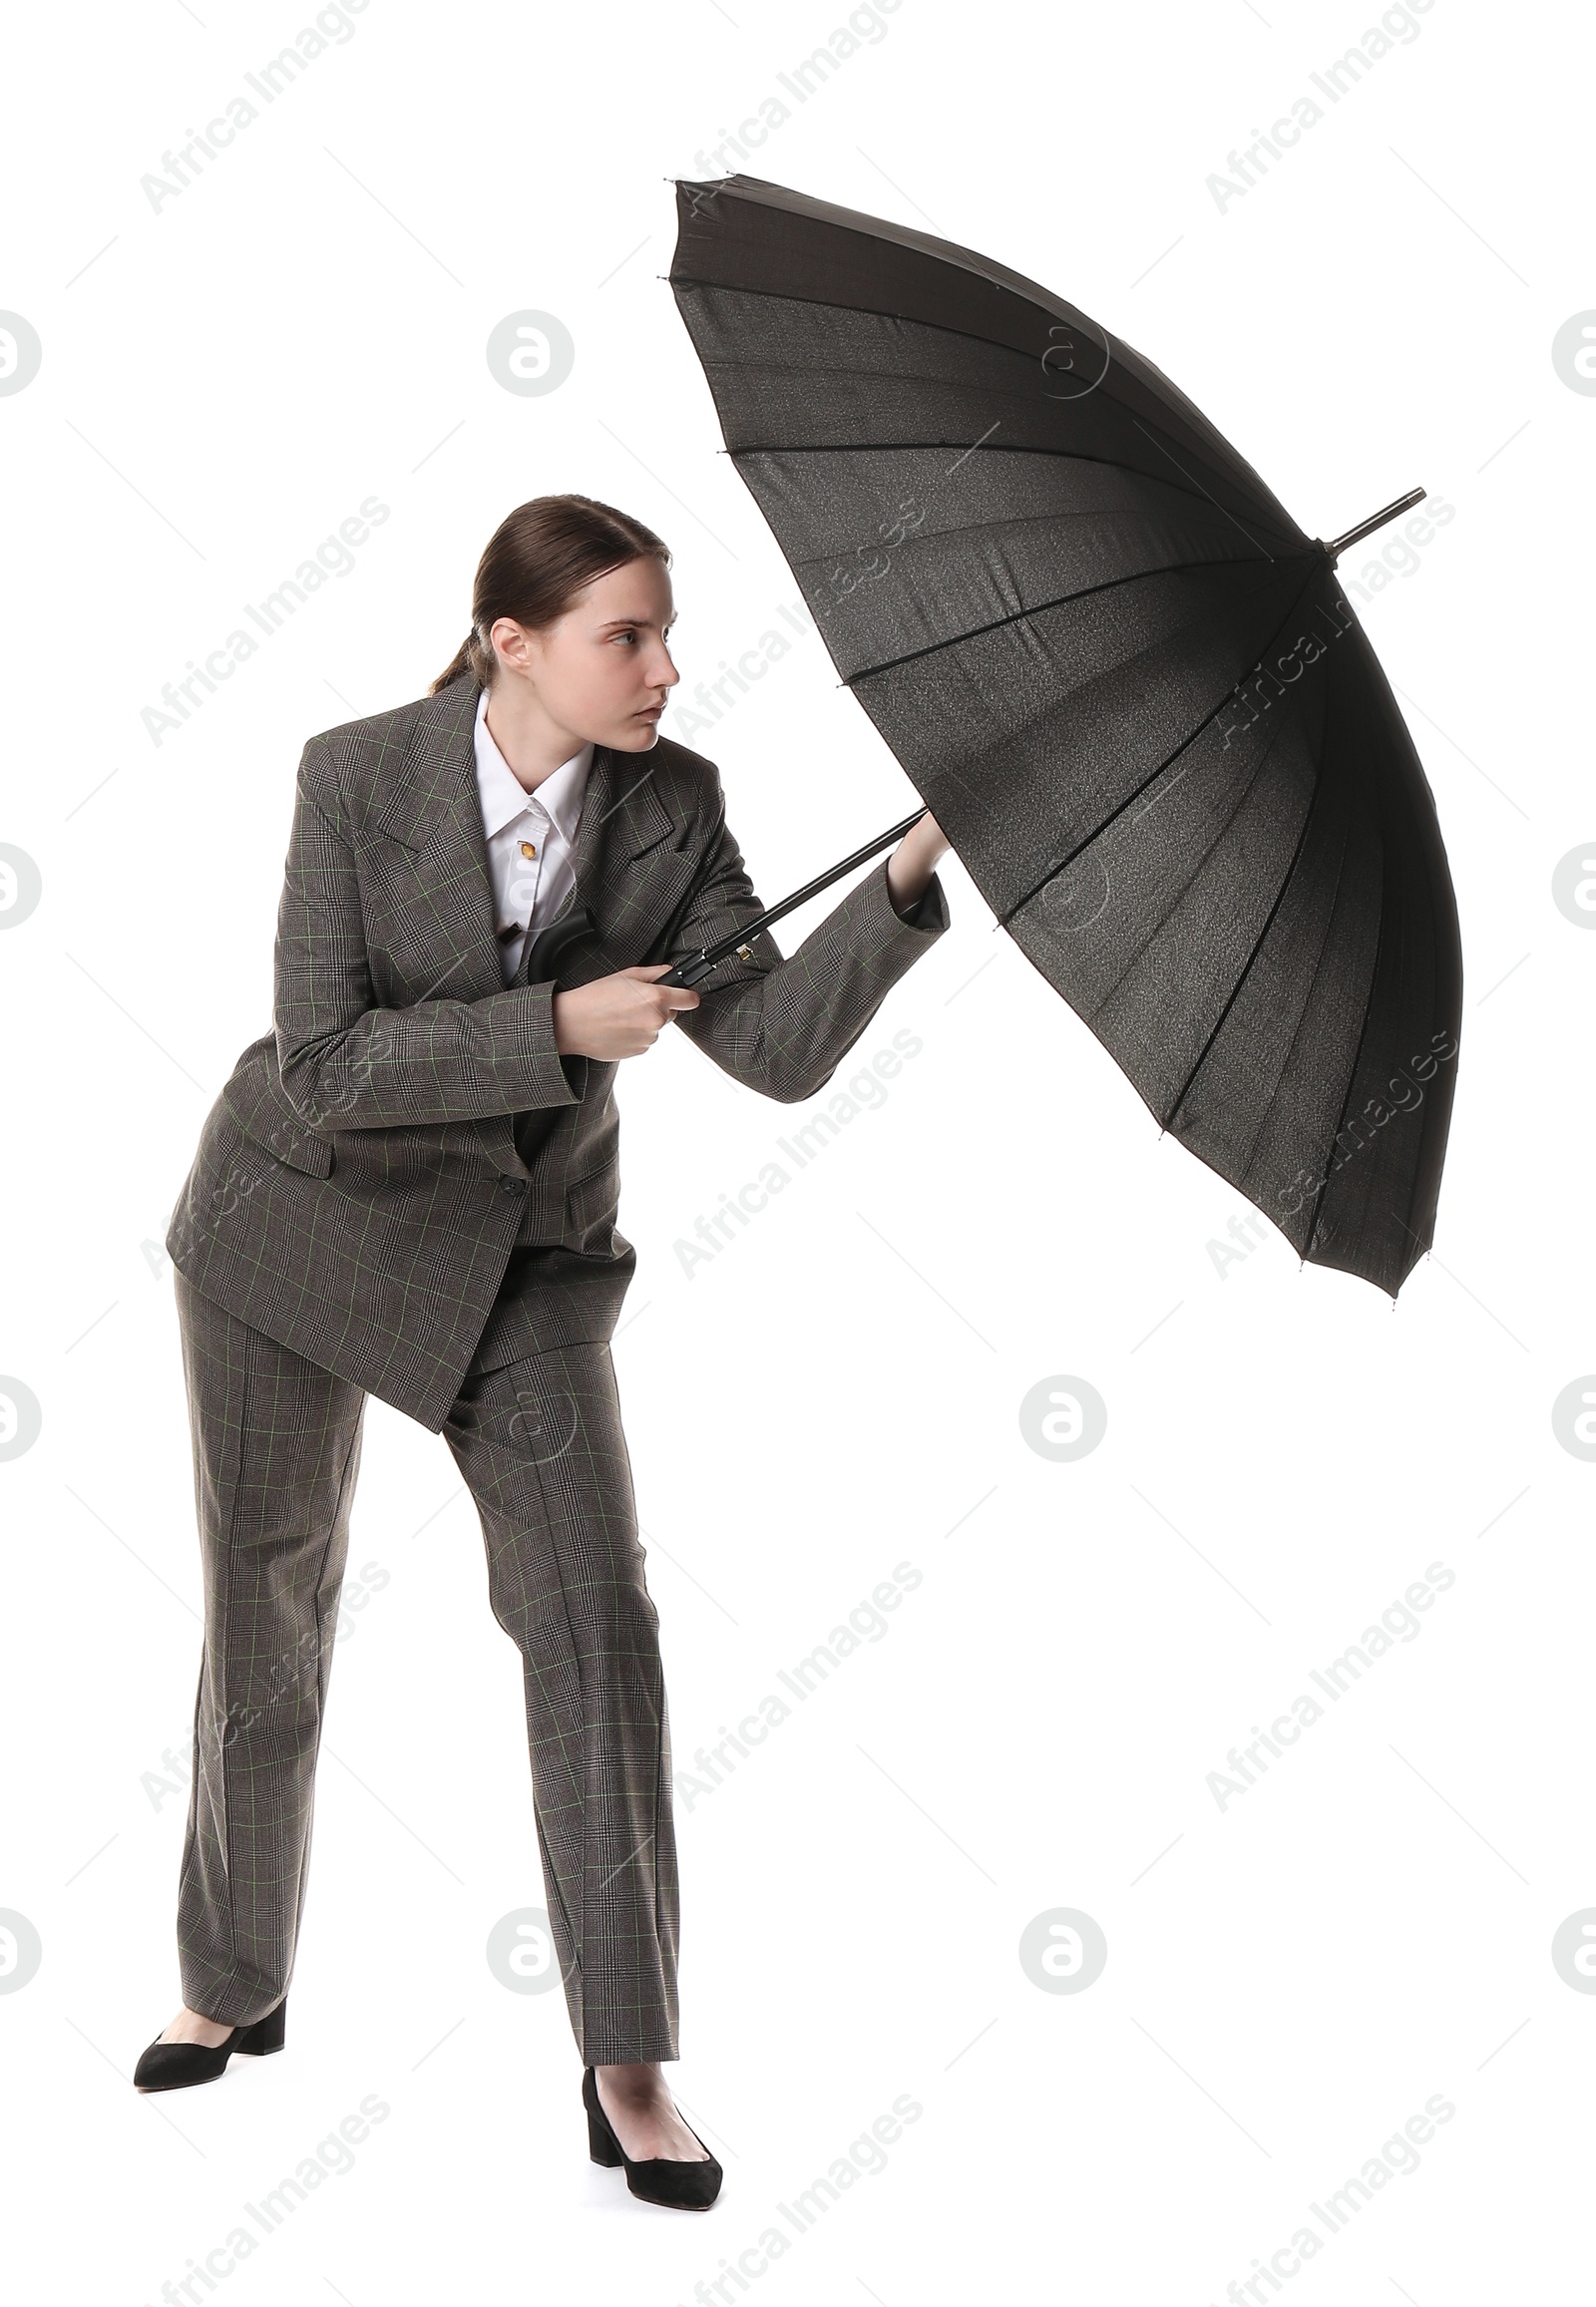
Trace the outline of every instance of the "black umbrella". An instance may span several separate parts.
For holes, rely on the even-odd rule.
[[[1160,370],[1062,298],[969,249],[754,179],[678,184],[678,238],[669,280],[710,386],[728,450],[774,532],[837,666],[939,821],[998,922],[1109,1050],[1163,1126],[1256,1204],[1310,1261],[1359,1274],[1393,1294],[1430,1243],[1454,1079],[1462,979],[1455,905],[1429,787],[1384,674],[1334,575],[1338,553],[1421,497],[1417,490],[1328,545],[1304,535],[1250,467]]]

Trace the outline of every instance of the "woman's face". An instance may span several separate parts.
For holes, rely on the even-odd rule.
[[[492,634],[505,667],[528,682],[540,705],[556,724],[576,738],[626,751],[646,751],[656,743],[659,714],[679,676],[665,642],[675,615],[668,572],[652,556],[636,559],[593,580],[553,625],[533,631],[506,617],[496,621]]]

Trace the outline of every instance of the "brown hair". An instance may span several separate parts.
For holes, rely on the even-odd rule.
[[[668,568],[670,551],[646,525],[601,502],[576,493],[537,497],[511,512],[492,536],[478,566],[473,588],[472,627],[448,667],[430,684],[429,695],[469,674],[490,686],[498,668],[490,634],[495,619],[504,616],[536,630],[557,621],[589,582],[631,560],[652,555]]]

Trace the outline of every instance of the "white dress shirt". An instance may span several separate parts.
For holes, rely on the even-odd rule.
[[[512,982],[530,932],[540,929],[556,914],[575,881],[572,853],[595,749],[591,741],[529,793],[510,769],[487,727],[488,690],[482,691],[475,722],[475,763],[495,905],[495,927],[501,932],[500,945],[506,985]]]

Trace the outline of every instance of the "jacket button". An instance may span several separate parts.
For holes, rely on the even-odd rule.
[[[528,1181],[514,1176],[504,1175],[500,1181],[501,1189],[510,1192],[519,1192],[525,1189]]]

